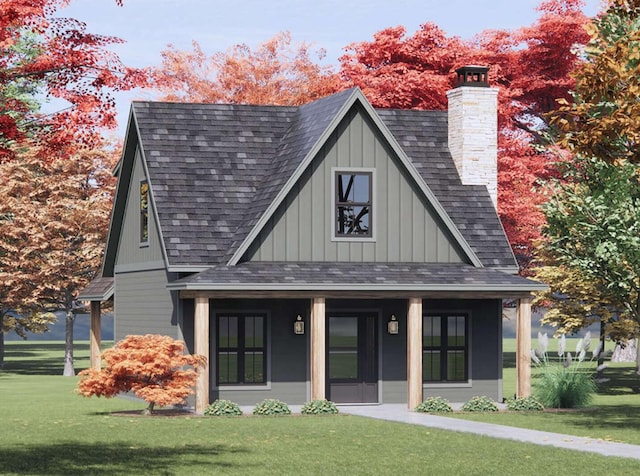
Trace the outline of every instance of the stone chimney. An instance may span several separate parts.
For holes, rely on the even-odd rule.
[[[466,66],[456,70],[457,74],[457,84],[455,88],[447,92],[448,102],[448,141],[449,149],[463,184],[470,185],[485,185],[497,210],[497,89],[488,87],[488,67],[478,66]]]

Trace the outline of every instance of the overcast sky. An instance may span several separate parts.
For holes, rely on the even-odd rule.
[[[513,29],[533,23],[539,14],[535,9],[540,0],[234,0],[124,0],[124,7],[118,7],[113,0],[72,0],[71,5],[58,14],[85,21],[89,32],[112,35],[122,38],[127,43],[114,47],[126,65],[140,67],[160,64],[160,53],[170,43],[180,49],[190,49],[192,40],[196,40],[208,54],[242,43],[254,47],[281,31],[290,31],[295,42],[304,41],[327,51],[325,63],[337,64],[345,46],[353,42],[370,40],[375,32],[390,26],[404,25],[410,35],[426,22],[434,22],[448,34],[469,38],[485,29]],[[150,99],[149,93],[134,92],[116,96],[120,126],[119,133],[123,132],[130,100],[139,98]],[[586,15],[592,16],[599,10],[600,0],[587,0],[585,10]]]

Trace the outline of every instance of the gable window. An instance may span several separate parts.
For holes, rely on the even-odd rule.
[[[468,333],[467,329],[468,321],[468,316],[460,314],[423,315],[423,382],[466,382],[468,378],[468,366],[467,362],[468,350]]]
[[[236,313],[232,314],[219,315],[217,319],[217,344],[216,348],[217,380],[217,385],[254,384],[266,384],[266,316],[262,314],[242,314]]]
[[[148,214],[149,208],[149,188],[148,183],[145,179],[140,182],[140,194],[139,192],[140,200],[140,244],[148,244],[149,234],[149,218]]]
[[[335,171],[334,181],[335,185],[335,237],[342,238],[372,237],[373,175],[372,171]]]

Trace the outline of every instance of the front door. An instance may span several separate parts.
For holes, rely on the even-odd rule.
[[[337,403],[373,403],[378,402],[378,363],[377,340],[377,316],[371,314],[349,313],[329,314],[328,318],[327,339],[327,399]]]

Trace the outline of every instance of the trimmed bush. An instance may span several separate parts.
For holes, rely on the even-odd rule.
[[[461,411],[470,412],[494,412],[499,410],[497,404],[493,400],[488,397],[484,396],[476,396],[464,404]]]
[[[415,408],[415,412],[430,413],[448,413],[453,411],[449,401],[441,397],[436,396],[434,397],[429,397],[426,399]]]
[[[520,411],[527,412],[540,411],[544,410],[544,407],[540,401],[534,396],[529,396],[527,397],[521,397],[507,400],[506,404],[508,410],[513,411]]]
[[[305,403],[301,410],[301,413],[306,415],[329,414],[335,414],[339,413],[338,409],[334,403],[325,399],[321,399],[319,400],[315,400]]]
[[[287,404],[283,402],[276,399],[266,399],[255,406],[253,411],[253,415],[287,415],[292,414]]]
[[[227,400],[216,400],[207,407],[204,412],[204,415],[209,416],[238,416],[243,414],[243,413],[239,406],[235,403],[231,401]]]

